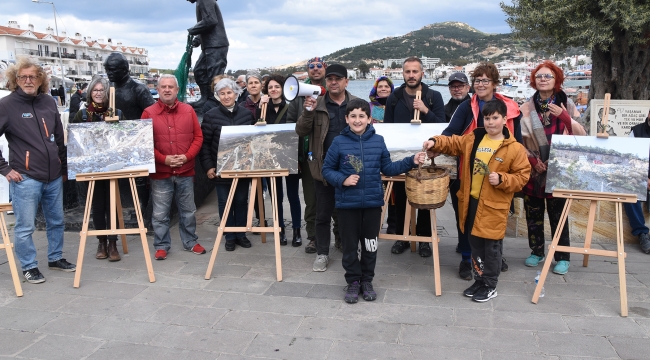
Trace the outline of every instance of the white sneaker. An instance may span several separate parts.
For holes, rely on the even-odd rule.
[[[329,256],[327,255],[317,255],[317,257],[313,265],[313,271],[316,272],[323,272],[327,270],[327,266],[329,261]]]

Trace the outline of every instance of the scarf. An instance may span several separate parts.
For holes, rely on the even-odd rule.
[[[379,76],[381,77],[377,78],[369,94],[370,103],[375,106],[380,106],[385,105],[385,100],[383,104],[380,103],[377,97],[377,87],[379,82],[382,81],[387,81],[387,82],[391,88],[391,94],[394,90],[394,85],[391,79],[385,76]]]
[[[108,106],[104,104],[98,104],[91,100],[89,105],[88,105],[86,110],[89,115],[87,121],[89,122],[93,121],[93,116],[98,116],[102,121],[106,115],[107,117],[108,115]]]
[[[532,98],[534,101],[535,108],[541,122],[546,126],[550,126],[551,123],[554,117],[553,115],[545,115],[549,110],[549,104],[555,104],[559,106],[563,105],[567,108],[567,97],[565,93],[560,90],[559,92],[552,94],[547,100],[542,100],[538,90],[536,91]]]

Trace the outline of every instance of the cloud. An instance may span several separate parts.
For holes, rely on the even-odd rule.
[[[228,58],[228,69],[261,68],[296,62],[318,55],[322,56],[344,48],[366,43],[388,36],[401,35],[435,22],[452,21],[464,22],[485,32],[500,33],[509,31],[504,14],[494,0],[475,0],[470,7],[460,10],[457,2],[438,0],[354,0],[279,0],[272,2],[265,0],[217,1],[221,9],[230,43]],[[55,0],[58,16],[59,32],[66,31],[70,37],[79,31],[82,35],[122,42],[126,46],[144,47],[149,50],[150,66],[160,68],[176,68],[185,49],[188,29],[196,23],[194,4],[179,0],[130,0],[94,1],[87,3]],[[5,26],[9,20],[17,20],[23,29],[30,23],[35,25],[36,31],[44,32],[47,25],[54,27],[51,5],[36,4],[26,0],[4,0],[0,23]],[[194,49],[193,61],[197,59],[200,49]]]

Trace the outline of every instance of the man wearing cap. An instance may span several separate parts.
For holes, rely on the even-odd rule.
[[[420,110],[420,118],[423,123],[445,123],[444,103],[441,94],[422,83],[423,69],[421,60],[416,57],[409,57],[404,61],[403,72],[404,84],[394,90],[387,98],[384,119],[384,123],[409,123],[414,117],[414,110]],[[403,182],[395,182],[393,186],[396,210],[396,234],[402,235],[406,208],[406,197],[405,186]],[[429,211],[418,211],[416,231],[416,235],[431,237],[431,224]],[[409,241],[396,241],[391,250],[392,254],[400,254],[410,247]],[[421,242],[418,251],[421,257],[429,257],[433,254],[429,243]],[[416,99],[416,92],[421,90],[421,100]]]
[[[466,100],[470,100],[471,98],[468,94],[470,90],[470,86],[467,77],[463,72],[457,72],[452,74],[449,78],[448,87],[451,95],[450,99],[444,108],[446,117],[446,122],[450,121],[452,116],[456,109],[460,104]]]
[[[347,103],[356,97],[350,94],[346,89],[348,84],[347,69],[341,64],[331,64],[326,68],[325,76],[328,92],[316,100],[310,97],[304,99],[302,115],[298,119],[296,125],[296,131],[299,136],[309,136],[310,140],[308,151],[308,164],[314,179],[314,188],[316,196],[316,210],[315,229],[317,256],[313,266],[313,271],[326,271],[329,260],[329,249],[331,238],[330,225],[335,203],[335,189],[324,180],[321,172],[325,155],[333,140],[346,126],[345,116]]]

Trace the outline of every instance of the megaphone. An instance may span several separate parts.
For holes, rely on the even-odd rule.
[[[303,83],[299,82],[295,76],[291,75],[285,80],[283,89],[284,95],[287,100],[292,101],[299,96],[310,96],[315,99],[320,95],[322,95],[325,91],[323,87],[315,85]],[[311,108],[307,108],[308,111],[311,111]]]

